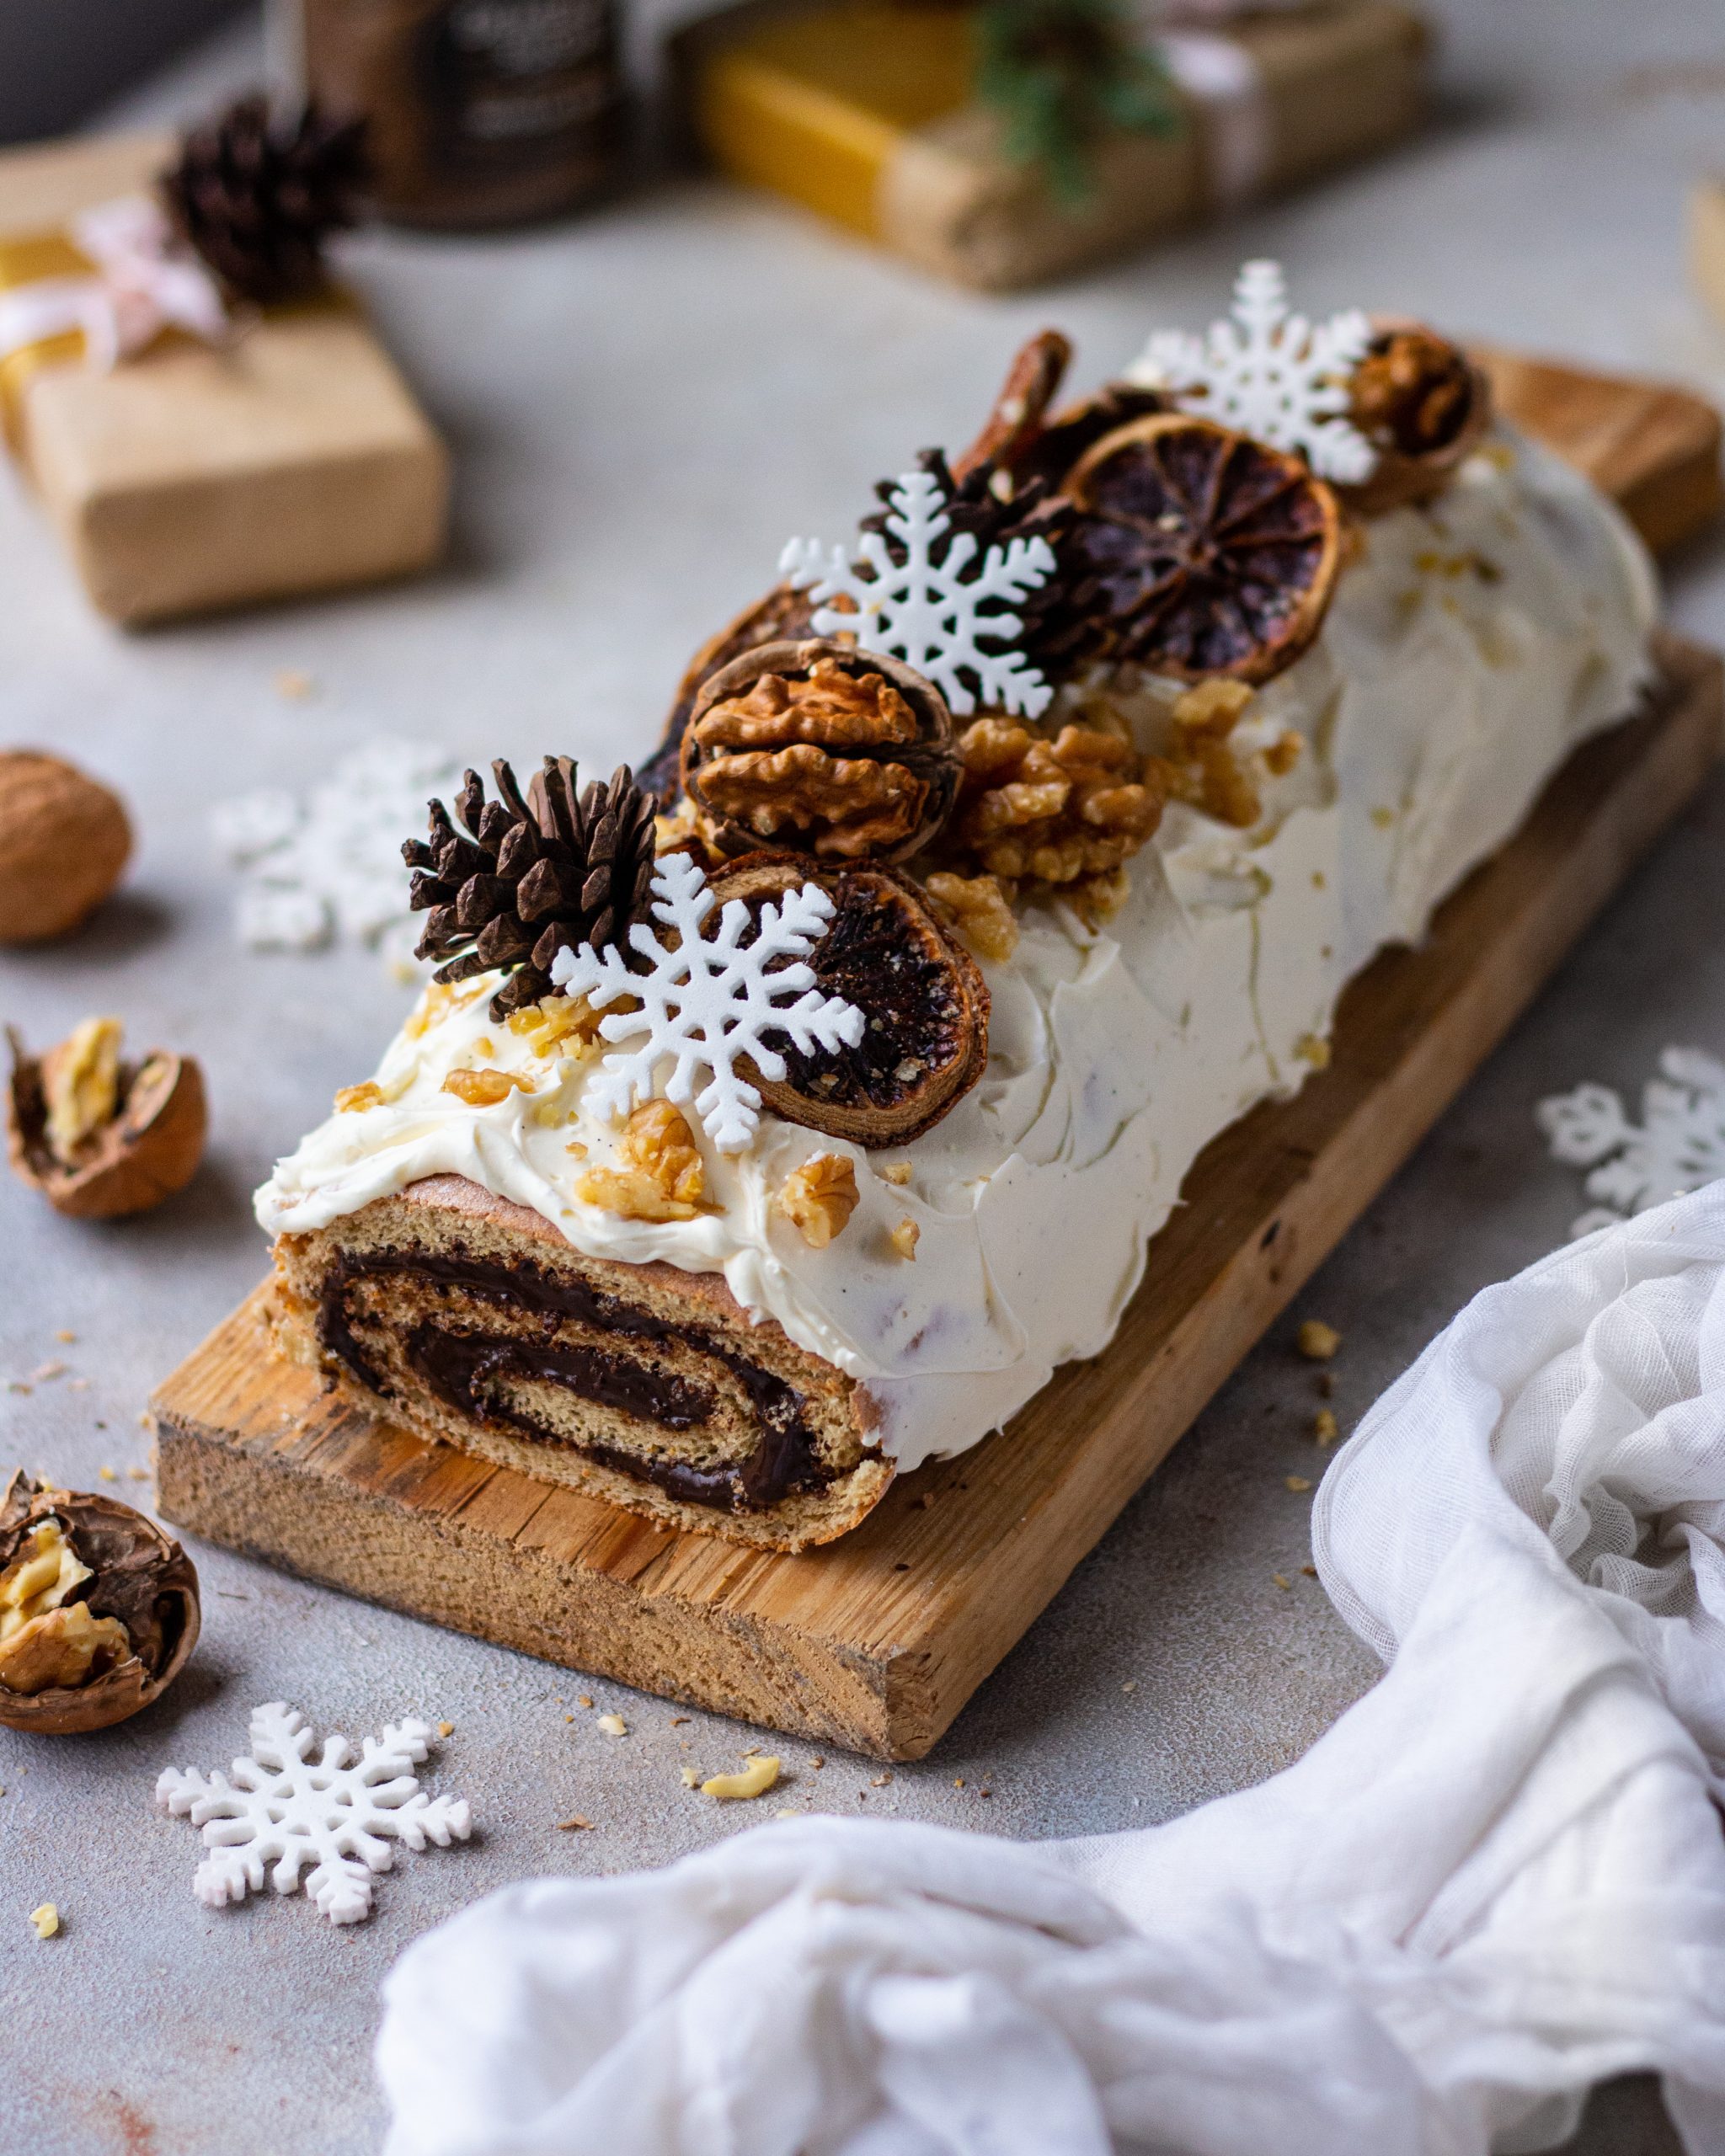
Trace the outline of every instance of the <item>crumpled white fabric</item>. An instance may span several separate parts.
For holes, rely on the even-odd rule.
[[[1335,1460],[1316,1501],[1320,1576],[1343,1616],[1390,1663],[1386,1676],[1295,1766],[1268,1782],[1155,1828],[1033,1847],[921,1825],[814,1818],[762,1826],[657,1873],[511,1886],[409,1947],[387,1981],[377,2065],[394,2115],[387,2156],[1462,2156],[1549,2147],[1572,2132],[1587,2086],[1607,2074],[1656,2069],[1693,2156],[1725,2152],[1725,1847],[1715,1806],[1725,1747],[1725,1182],[1573,1244],[1477,1298],[1380,1401]]]

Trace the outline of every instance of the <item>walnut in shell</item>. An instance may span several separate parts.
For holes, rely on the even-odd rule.
[[[808,960],[820,992],[845,997],[864,1012],[866,1024],[860,1043],[830,1052],[785,1049],[786,1076],[772,1081],[745,1062],[746,1072],[769,1111],[784,1119],[872,1149],[910,1142],[937,1124],[980,1078],[987,1059],[990,997],[976,963],[905,876],[876,863],[842,868],[813,867],[805,857],[776,851],[745,857],[711,878],[715,921],[732,898],[758,906],[809,880],[818,883],[834,900],[835,912]]]
[[[769,644],[740,655],[708,679],[697,696],[681,752],[683,785],[702,819],[702,834],[721,853],[736,856],[770,845],[832,861],[902,862],[922,849],[943,825],[956,795],[960,770],[948,707],[931,682],[897,660],[825,639]]]
[[[16,750],[0,751],[0,942],[23,943],[62,935],[78,926],[116,885],[131,850],[131,830],[119,797],[68,762],[40,751]]]
[[[184,1668],[199,1635],[200,1607],[195,1570],[180,1546],[134,1508],[99,1496],[58,1489],[13,1471],[0,1496],[0,1724],[56,1735],[97,1730],[124,1720],[158,1698]]]
[[[1368,515],[1431,499],[1443,489],[1478,442],[1490,420],[1492,403],[1489,380],[1463,350],[1418,323],[1387,320],[1379,323],[1370,345],[1351,376],[1349,418],[1379,454],[1376,466],[1369,479],[1337,490],[1355,512]]]
[[[15,1173],[41,1191],[57,1211],[78,1219],[105,1219],[147,1210],[188,1183],[201,1159],[207,1123],[201,1071],[194,1059],[156,1049],[136,1064],[122,1060],[120,1022],[101,1017],[83,1021],[68,1038],[38,1058],[29,1054],[15,1031],[8,1029],[13,1063],[8,1110],[8,1154]]]

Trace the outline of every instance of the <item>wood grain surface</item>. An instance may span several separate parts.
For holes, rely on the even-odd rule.
[[[1644,714],[1585,745],[1554,778],[1518,836],[1446,901],[1423,947],[1384,953],[1348,988],[1338,1010],[1331,1062],[1291,1102],[1264,1103],[1211,1143],[1186,1179],[1183,1204],[1152,1245],[1146,1279],[1107,1352],[1064,1369],[1005,1431],[966,1454],[903,1479],[861,1529],[831,1546],[792,1558],[666,1531],[588,1499],[419,1440],[341,1404],[310,1374],[271,1359],[261,1326],[261,1289],[168,1380],[158,1394],[159,1509],[184,1528],[387,1605],[669,1697],[890,1760],[926,1753],[1247,1352],[1423,1137],[1649,844],[1696,792],[1719,754],[1725,700],[1718,659],[1670,638],[1660,647],[1664,683]],[[1641,478],[1633,431],[1610,436],[1617,490],[1633,509]],[[1663,423],[1647,436],[1650,456],[1667,453]]]

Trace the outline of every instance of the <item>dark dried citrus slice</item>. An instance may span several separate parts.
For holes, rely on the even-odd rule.
[[[970,954],[935,917],[914,883],[889,868],[871,865],[836,871],[814,867],[803,857],[765,852],[745,857],[713,876],[709,887],[723,904],[740,897],[755,908],[812,879],[833,898],[836,912],[809,960],[822,993],[843,996],[864,1012],[865,1029],[857,1046],[807,1054],[786,1048],[787,1077],[776,1082],[747,1069],[770,1111],[787,1120],[872,1148],[905,1144],[933,1127],[980,1079],[986,1062],[990,997]]]
[[[1332,595],[1341,555],[1341,513],[1333,493],[1299,460],[1206,419],[1167,414],[1135,421],[1098,440],[1079,461],[1065,486],[1081,511],[1067,541],[1063,571],[1069,581],[1083,582],[1101,654],[1188,680],[1222,675],[1258,684],[1288,667],[1316,638]]]

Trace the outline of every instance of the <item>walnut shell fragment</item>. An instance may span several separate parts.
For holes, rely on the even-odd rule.
[[[813,866],[802,856],[760,853],[732,864],[711,878],[716,924],[725,903],[738,898],[756,906],[813,880],[833,899],[836,911],[808,961],[821,993],[846,997],[864,1013],[865,1028],[857,1046],[807,1054],[786,1047],[787,1076],[768,1081],[745,1058],[742,1067],[769,1110],[783,1119],[872,1149],[908,1143],[937,1124],[979,1080],[987,1063],[990,996],[981,975],[964,945],[938,921],[914,883],[890,868],[874,864],[837,869]]]
[[[709,678],[699,692],[683,742],[681,768],[685,789],[702,818],[702,835],[722,853],[737,857],[769,845],[827,860],[900,862],[921,850],[944,825],[956,796],[960,770],[948,707],[931,682],[901,662],[830,640],[774,643],[740,655]]]
[[[115,794],[67,761],[38,750],[0,750],[0,943],[25,943],[66,934],[80,925],[116,885],[131,851],[131,831],[125,808]]]
[[[0,1495],[0,1723],[20,1730],[64,1735],[106,1728],[152,1704],[177,1677],[192,1652],[200,1629],[196,1571],[179,1545],[136,1509],[114,1499],[56,1488],[14,1470]]]
[[[30,1056],[15,1030],[8,1028],[13,1061],[8,1107],[8,1147],[12,1166],[21,1179],[41,1191],[56,1209],[74,1219],[107,1219],[147,1210],[185,1187],[202,1156],[207,1119],[202,1073],[194,1059],[156,1049],[136,1064],[120,1059],[120,1022],[99,1017],[84,1021],[67,1040],[39,1057]]]
[[[1492,418],[1490,381],[1462,350],[1418,323],[1386,320],[1375,325],[1376,334],[1351,376],[1349,418],[1377,452],[1378,462],[1369,479],[1337,490],[1354,512],[1367,516],[1431,499],[1442,491],[1480,440]]]

